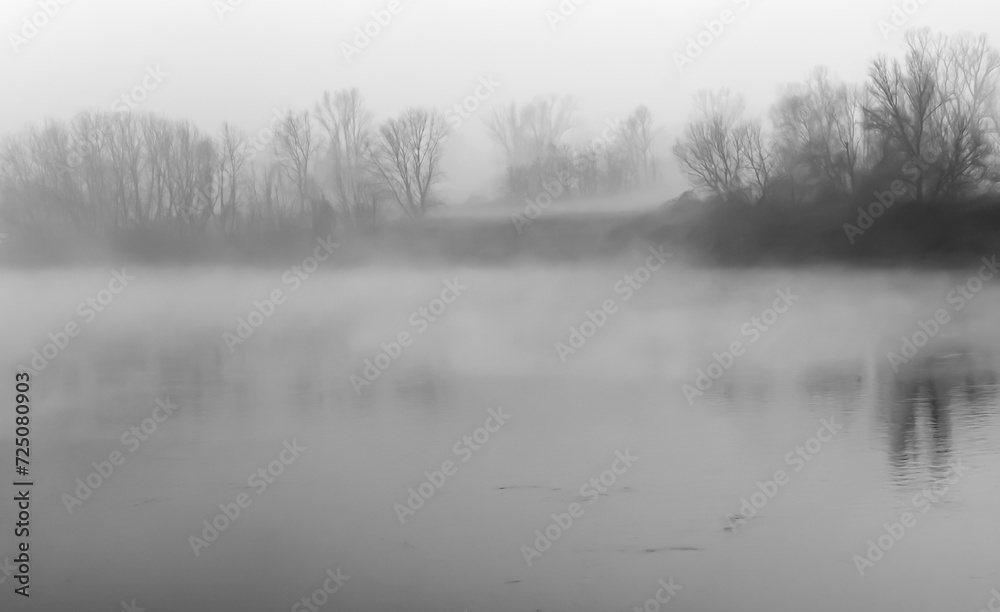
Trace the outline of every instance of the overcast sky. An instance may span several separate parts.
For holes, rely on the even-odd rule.
[[[749,114],[765,114],[779,84],[802,79],[815,65],[826,64],[834,75],[853,82],[863,80],[870,59],[880,53],[898,53],[901,31],[883,36],[878,22],[890,23],[894,5],[906,19],[903,28],[929,26],[937,31],[987,33],[994,44],[1000,41],[1000,4],[992,0],[909,0],[910,16],[902,12],[903,2],[860,0],[726,0],[704,1],[613,0],[461,0],[61,0],[1,0],[0,24],[7,43],[0,55],[0,133],[50,118],[67,119],[83,108],[107,108],[158,69],[161,80],[137,107],[189,120],[214,133],[225,119],[253,134],[266,126],[274,110],[312,108],[324,91],[358,86],[379,121],[411,105],[428,105],[445,110],[475,92],[479,79],[491,77],[500,84],[477,112],[512,99],[523,101],[547,92],[578,96],[582,126],[572,137],[580,140],[595,137],[604,121],[625,116],[636,104],[647,104],[664,130],[660,146],[665,152],[690,112],[692,94],[703,88],[729,87],[746,95]],[[487,143],[482,123],[473,116],[456,130],[446,153],[449,199],[458,201],[475,192],[488,193],[501,157]],[[673,53],[683,53],[708,20],[718,20],[725,9],[730,11],[717,39],[681,71]],[[364,49],[347,60],[342,43],[353,44],[357,30],[373,20],[372,12],[391,19]],[[59,11],[45,22],[42,6],[51,1]],[[562,5],[576,9],[563,20],[553,20]],[[25,17],[45,25],[24,30]]]

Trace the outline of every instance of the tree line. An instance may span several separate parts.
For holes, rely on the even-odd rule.
[[[13,226],[44,228],[71,227],[101,231],[119,228],[169,226],[225,232],[281,227],[312,227],[325,230],[335,223],[357,228],[372,228],[391,205],[410,217],[422,216],[431,203],[431,189],[440,176],[441,144],[446,132],[442,114],[434,110],[412,107],[376,126],[357,88],[325,94],[312,110],[279,113],[255,138],[226,122],[214,136],[187,122],[141,112],[83,111],[68,122],[50,121],[7,136],[0,142],[0,209],[6,221]]]
[[[446,117],[436,109],[412,107],[378,124],[357,88],[325,93],[311,110],[276,111],[270,125],[253,136],[227,122],[213,135],[190,123],[144,112],[87,110],[67,122],[50,120],[0,139],[0,214],[6,227],[43,229],[70,228],[101,232],[119,229],[161,227],[226,234],[282,228],[313,228],[325,232],[336,226],[350,230],[371,231],[389,216],[421,218],[438,202],[434,189],[442,178],[441,159],[448,133]],[[541,193],[543,180],[564,168],[573,168],[574,182],[567,189],[582,195],[617,192],[645,184],[657,176],[651,150],[654,133],[649,109],[641,106],[625,120],[610,126],[589,147],[571,148],[560,141],[575,121],[576,106],[572,99],[547,96],[520,107],[513,102],[484,119],[490,135],[506,155],[505,193],[516,196]]]
[[[505,157],[504,190],[511,196],[533,198],[543,192],[545,181],[568,172],[572,179],[567,187],[572,195],[585,197],[616,194],[644,187],[657,181],[657,164],[653,152],[653,145],[658,131],[654,126],[652,114],[648,107],[640,105],[624,119],[606,121],[600,135],[584,145],[574,147],[563,142],[565,134],[576,125],[577,103],[572,97],[542,96],[519,107],[514,102],[494,109],[484,120],[491,138],[502,150]]]
[[[820,66],[803,82],[783,86],[768,114],[769,126],[762,119],[746,119],[743,98],[727,89],[696,94],[694,115],[673,147],[673,154],[696,191],[721,201],[751,204],[794,204],[846,201],[867,197],[894,179],[906,183],[910,200],[919,203],[949,202],[993,192],[1000,181],[998,90],[1000,83],[1000,52],[989,44],[986,36],[936,34],[926,29],[905,32],[903,58],[878,57],[870,62],[867,80],[860,84],[841,83]]]

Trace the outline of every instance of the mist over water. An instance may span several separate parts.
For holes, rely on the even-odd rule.
[[[0,116],[0,516],[0,612],[348,611],[359,612],[803,612],[1000,612],[1000,46],[1000,4],[983,1],[595,0],[160,0],[4,0],[0,14],[5,101]]]
[[[48,535],[37,543],[47,589],[30,609],[108,610],[141,595],[143,608],[287,609],[322,585],[326,567],[350,577],[326,604],[344,610],[628,609],[643,605],[669,577],[681,587],[666,609],[976,609],[1000,576],[995,567],[1000,459],[996,405],[997,288],[988,284],[896,373],[885,356],[899,347],[965,277],[959,273],[816,270],[723,271],[665,265],[626,300],[615,284],[645,262],[649,252],[636,249],[597,266],[459,267],[320,269],[231,351],[222,337],[281,281],[282,270],[126,268],[136,279],[90,324],[75,315],[76,305],[108,281],[109,269],[2,273],[2,312],[24,324],[4,330],[4,362],[13,369],[69,320],[81,321],[81,332],[34,378],[36,415],[38,525]],[[242,491],[253,501],[197,558],[188,539]],[[852,559],[909,510],[917,521],[861,578]],[[117,449],[126,459],[82,504],[67,511],[62,496]],[[522,550],[575,501],[584,513],[528,567]],[[349,381],[402,331],[413,340],[359,395]],[[736,340],[747,350],[690,405],[683,390]],[[556,348],[610,297],[619,307],[563,364]],[[246,480],[294,439],[306,449],[260,494]],[[448,459],[458,470],[401,524],[396,508]],[[121,438],[167,397],[180,408],[131,453]],[[742,325],[772,306],[778,289],[800,297],[752,344]],[[423,332],[410,319],[456,280],[467,286]],[[627,451],[638,458],[600,496],[580,489]],[[474,450],[452,448],[480,428],[498,405],[511,417]],[[807,462],[786,457],[818,432],[825,418],[841,427]],[[789,477],[754,515],[740,506],[779,470]],[[968,469],[935,503],[913,504],[923,489],[941,487],[954,460]]]

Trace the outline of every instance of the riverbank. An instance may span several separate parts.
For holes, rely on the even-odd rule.
[[[849,205],[806,206],[783,208],[689,201],[676,202],[651,212],[594,212],[543,214],[526,225],[515,223],[510,214],[464,215],[387,223],[374,232],[321,234],[306,229],[281,229],[227,236],[212,236],[170,228],[125,230],[101,237],[79,233],[9,235],[0,245],[0,265],[11,267],[43,267],[124,262],[147,265],[202,265],[271,266],[301,258],[318,237],[332,236],[340,245],[335,265],[412,264],[504,265],[537,262],[575,262],[611,259],[634,248],[654,244],[675,252],[676,261],[697,265],[733,267],[840,265],[859,267],[959,268],[1000,251],[1000,204],[982,199],[957,204],[928,206],[900,203],[876,217]]]
[[[777,208],[765,205],[751,206],[721,203],[686,201],[639,218],[621,230],[624,235],[635,234],[652,243],[665,243],[701,264],[730,267],[763,266],[837,265],[857,267],[956,268],[967,266],[1000,251],[1000,202],[984,198],[960,203],[928,205],[901,203],[886,209],[868,204],[820,205]]]

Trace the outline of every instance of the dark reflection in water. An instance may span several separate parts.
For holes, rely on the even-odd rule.
[[[890,438],[890,457],[894,468],[903,472],[910,463],[919,460],[918,414],[922,411],[926,414],[927,429],[930,439],[930,464],[936,468],[945,463],[949,454],[951,391],[957,381],[945,368],[950,365],[944,358],[935,357],[923,361],[910,370],[898,373],[893,382],[894,395],[891,409]]]
[[[995,395],[995,375],[989,355],[963,347],[950,347],[946,349],[919,354],[898,368],[898,372],[887,369],[889,395],[883,412],[888,418],[886,423],[889,443],[889,458],[897,482],[903,482],[919,474],[921,468],[927,468],[933,477],[941,477],[947,472],[953,449],[953,419],[967,416]]]
[[[893,372],[883,354],[875,357],[883,359],[866,369],[862,361],[825,364],[806,369],[799,378],[798,384],[805,394],[808,407],[828,414],[832,409],[840,414],[849,430],[854,419],[865,417],[873,407],[886,443],[888,460],[894,483],[901,485],[922,481],[926,478],[937,479],[946,474],[955,455],[955,427],[962,431],[989,426],[995,418],[998,391],[996,366],[991,352],[965,345],[928,346]]]
[[[146,411],[153,398],[172,397],[190,416],[218,410],[244,415],[257,410],[290,409],[306,416],[344,408],[364,416],[387,404],[407,408],[406,414],[434,420],[448,418],[451,386],[429,363],[396,366],[382,375],[375,389],[356,394],[346,374],[359,371],[364,356],[346,351],[343,332],[335,328],[318,333],[315,328],[301,327],[270,337],[255,337],[234,352],[228,351],[215,334],[176,334],[172,336],[123,335],[90,343],[83,359],[62,359],[51,373],[58,373],[78,404],[83,402],[94,408],[73,413],[79,422],[114,423]],[[962,432],[989,425],[995,420],[998,376],[992,353],[963,346],[927,347],[894,372],[885,361],[867,369],[861,360],[835,362],[805,369],[793,384],[808,400],[794,409],[839,414],[848,430],[874,412],[883,433],[893,480],[899,485],[939,477],[947,471]],[[768,370],[747,367],[720,380],[712,392],[735,414],[762,414],[783,398],[783,381]]]

